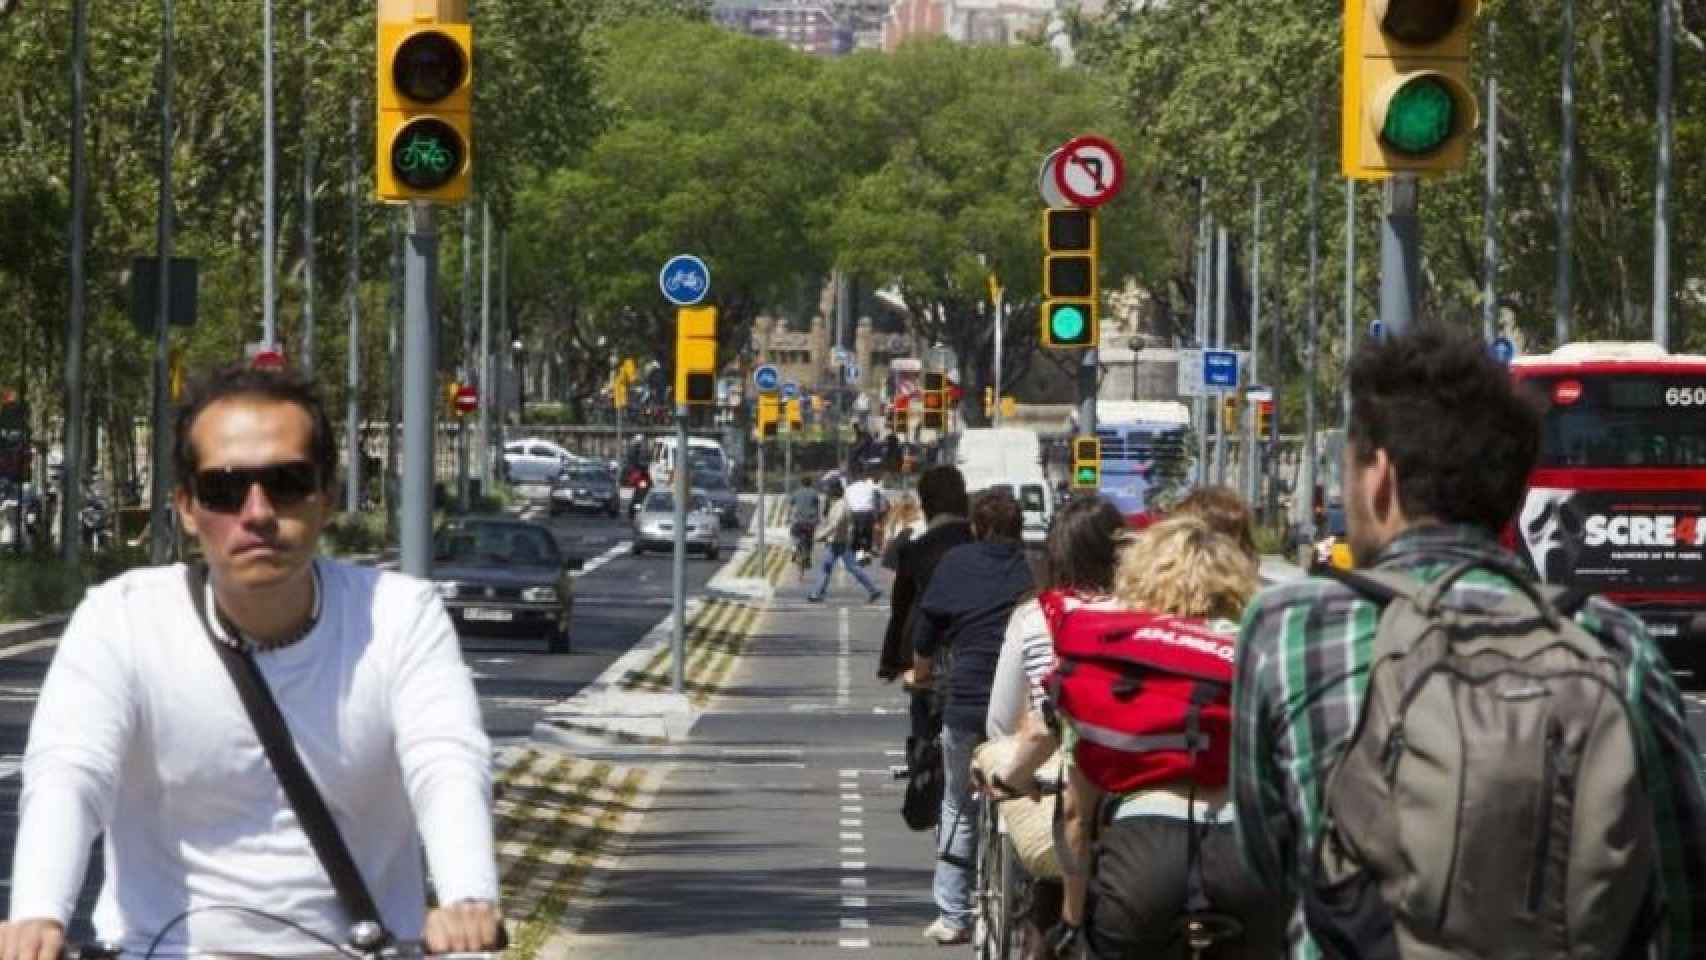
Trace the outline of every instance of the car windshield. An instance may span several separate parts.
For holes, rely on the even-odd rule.
[[[696,487],[711,491],[719,491],[728,489],[728,483],[721,475],[701,472],[695,472],[692,477],[692,484]]]
[[[674,510],[674,500],[672,494],[665,492],[654,492],[646,499],[644,508],[646,512],[668,512]]]
[[[472,524],[443,531],[434,542],[434,559],[439,562],[527,566],[557,566],[560,562],[560,555],[551,533],[540,527],[517,524]]]
[[[1022,487],[1020,493],[1020,500],[1022,511],[1028,513],[1042,513],[1045,509],[1045,499],[1042,487],[1034,484],[1027,484]]]
[[[602,470],[595,468],[584,468],[576,468],[569,477],[574,483],[589,484],[601,483],[608,480],[608,475]]]

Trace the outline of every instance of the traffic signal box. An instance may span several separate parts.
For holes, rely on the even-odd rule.
[[[765,392],[758,396],[758,434],[761,439],[773,438],[777,435],[779,422],[781,414],[781,403],[779,397],[774,393]]]
[[[675,380],[675,393],[677,405],[699,406],[712,405],[716,403],[716,339],[717,311],[715,307],[685,307],[678,310]]]
[[[787,417],[787,423],[789,431],[798,431],[803,429],[803,422],[801,401],[797,398],[785,401],[785,409]]]
[[[1072,442],[1072,488],[1082,490],[1096,490],[1100,488],[1101,468],[1101,451],[1099,438],[1093,437],[1075,437]]]
[[[1223,397],[1222,420],[1222,430],[1224,434],[1233,435],[1240,433],[1240,403],[1237,394],[1228,394]]]
[[[1464,167],[1469,143],[1479,120],[1477,99],[1470,83],[1470,42],[1480,0],[1345,0],[1342,126],[1342,168],[1346,178],[1379,180],[1400,172],[1437,175]]]
[[[1256,433],[1258,438],[1268,437],[1270,434],[1273,409],[1273,400],[1260,400],[1257,405],[1257,418]]]
[[[923,428],[945,432],[946,420],[945,375],[940,372],[924,372],[923,377],[923,386],[922,395],[924,407],[922,423]]]
[[[1095,348],[1098,341],[1099,300],[1098,291],[1099,228],[1096,212],[1090,209],[1051,208],[1044,211],[1043,238],[1045,253],[1043,275],[1042,346],[1055,349]]]
[[[380,5],[377,47],[376,193],[381,200],[399,202],[422,200],[443,203],[461,202],[468,196],[472,166],[471,120],[473,48],[471,27],[466,21],[465,6],[443,0],[391,1]],[[451,22],[450,12],[462,22]]]

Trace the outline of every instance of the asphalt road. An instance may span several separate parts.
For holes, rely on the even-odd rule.
[[[571,631],[572,653],[548,655],[540,642],[464,636],[465,657],[474,673],[486,728],[496,747],[527,740],[537,716],[546,706],[576,694],[669,614],[671,605],[671,558],[666,555],[630,555],[630,529],[625,518],[568,515],[553,519],[529,510],[526,515],[549,524],[566,556],[582,558],[585,567],[575,578],[575,603]],[[57,637],[0,650],[0,908],[8,908],[19,782],[18,769],[37,695],[57,643]],[[701,589],[732,553],[741,530],[723,530],[724,556],[718,563],[690,557],[687,566],[689,596]],[[93,875],[83,897],[83,914],[90,907],[96,883]]]

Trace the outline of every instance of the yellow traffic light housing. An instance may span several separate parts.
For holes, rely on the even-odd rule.
[[[1273,405],[1273,400],[1260,400],[1257,405],[1257,414],[1256,433],[1258,438],[1270,436]]]
[[[785,406],[788,429],[793,432],[803,428],[803,421],[801,403],[798,398],[785,401]]]
[[[923,387],[922,396],[924,408],[922,419],[922,427],[945,432],[946,420],[945,376],[942,372],[924,372],[923,377]]]
[[[472,166],[472,130],[473,50],[471,26],[465,22],[444,22],[435,14],[426,14],[411,20],[378,20],[377,60],[376,191],[381,200],[396,202],[423,200],[444,203],[460,202],[468,196]]]
[[[1081,490],[1099,490],[1101,473],[1101,451],[1099,438],[1093,437],[1075,437],[1072,442],[1072,471],[1071,488]]]
[[[778,396],[773,393],[761,393],[758,399],[758,434],[760,438],[765,439],[776,437],[778,430],[778,424],[781,414],[781,403]]]
[[[1382,179],[1396,173],[1439,174],[1465,166],[1469,141],[1479,121],[1478,101],[1470,81],[1470,41],[1480,0],[1345,0],[1342,112],[1342,165],[1344,176],[1355,179]]]
[[[678,310],[677,319],[675,393],[677,406],[712,406],[716,401],[716,339],[717,311],[715,307],[685,307]]]
[[[1042,237],[1045,251],[1043,275],[1042,346],[1055,349],[1074,349],[1094,347],[1098,344],[1099,296],[1098,272],[1099,250],[1099,227],[1096,212],[1090,209],[1051,208],[1044,211]]]

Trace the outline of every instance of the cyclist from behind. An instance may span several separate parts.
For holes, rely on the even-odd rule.
[[[811,477],[802,474],[797,489],[789,495],[789,507],[790,529],[797,564],[801,567],[801,578],[810,567],[813,537],[820,517],[820,501]]]
[[[205,590],[192,591],[183,565],[136,569],[88,591],[69,623],[41,691],[26,749],[8,923],[0,927],[0,960],[57,960],[96,836],[104,836],[104,880],[93,918],[97,935],[141,956],[158,933],[164,956],[215,950],[296,957],[328,950],[279,923],[217,905],[263,910],[343,944],[351,923],[279,783],[214,642],[250,651],[390,933],[438,952],[488,949],[498,940],[499,920],[491,809],[491,750],[453,626],[429,584],[316,556],[318,539],[335,506],[336,438],[322,403],[309,385],[286,373],[238,369],[199,383],[176,420],[174,501],[184,529],[198,538],[208,566]],[[427,911],[421,842],[440,905]]]

